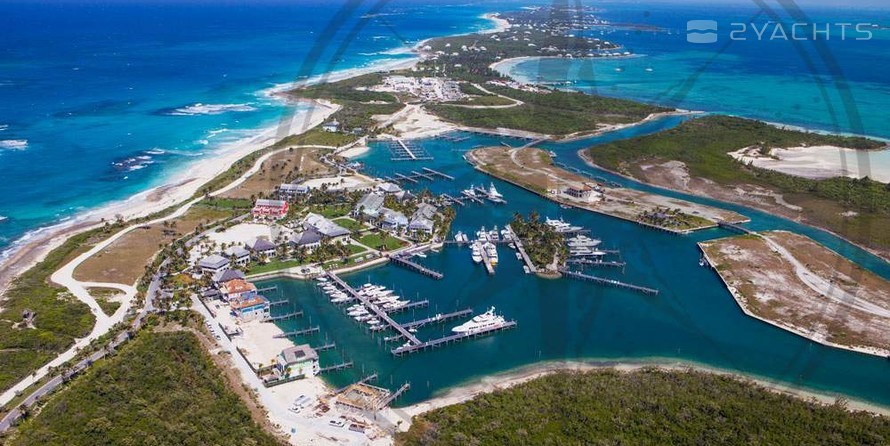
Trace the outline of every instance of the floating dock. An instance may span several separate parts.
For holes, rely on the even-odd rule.
[[[391,394],[382,400],[380,402],[376,407],[378,410],[388,406],[389,404],[400,396],[406,391],[410,388],[410,383],[407,382],[401,386],[397,391]]]
[[[625,262],[615,261],[610,261],[596,260],[586,259],[580,258],[582,259],[568,259],[567,262],[569,264],[574,264],[586,266],[601,267],[613,267],[622,268],[627,265]]]
[[[422,170],[430,174],[432,174],[443,178],[449,180],[454,180],[454,177],[435,170],[426,167],[422,167]]]
[[[272,301],[269,302],[270,306],[277,306],[287,304],[291,302],[287,299],[282,299],[284,300]]]
[[[285,338],[295,336],[301,336],[310,334],[315,333],[320,331],[320,328],[317,326],[313,327],[308,328],[295,330],[274,335],[273,338]]]
[[[317,374],[321,374],[330,372],[337,371],[353,367],[353,361],[349,361],[347,362],[341,363],[321,368]]]
[[[321,352],[333,349],[337,346],[332,342],[327,344],[316,346],[310,347],[317,352]]]
[[[418,301],[414,301],[397,308],[384,310],[388,314],[394,314],[406,311],[410,309],[423,308],[428,307],[430,304],[428,300],[422,300]]]
[[[537,267],[533,263],[528,255],[525,250],[522,242],[509,225],[505,228],[509,230],[510,234],[514,234],[510,241],[513,242],[517,250],[520,254],[525,264],[528,268],[531,274],[537,273]]]
[[[423,319],[417,320],[402,324],[405,328],[410,329],[422,327],[429,324],[438,323],[444,323],[454,319],[465,317],[473,314],[473,309],[466,309],[450,313],[442,314],[438,314],[434,316]],[[395,335],[384,338],[384,342],[390,342],[402,339],[402,335]]]
[[[368,298],[360,294],[353,288],[331,271],[325,273],[327,277],[339,286],[350,295],[362,302],[362,304],[388,325],[401,334],[412,344],[417,345],[424,344],[417,337],[391,318],[388,314],[376,305],[371,303]]]
[[[272,322],[300,317],[303,315],[303,311],[295,311],[289,313],[270,317],[264,320],[264,322]]]
[[[257,290],[257,294],[262,294],[271,291],[277,291],[278,287],[276,286],[272,286],[268,287],[260,289]]]
[[[567,277],[586,281],[590,281],[598,284],[603,285],[626,289],[649,295],[658,295],[660,290],[626,283],[612,279],[603,278],[565,269],[561,269],[558,271]]]
[[[409,142],[406,142],[400,139],[396,139],[393,141],[388,141],[387,144],[392,156],[391,157],[391,161],[408,161],[431,160],[435,159],[431,155],[422,148],[416,146]]]
[[[441,273],[419,264],[409,259],[408,256],[400,255],[390,256],[390,261],[394,264],[432,278],[438,280],[442,279],[445,276]]]
[[[391,350],[391,353],[395,356],[400,356],[426,350],[453,343],[460,342],[467,339],[476,338],[497,332],[513,328],[518,324],[514,321],[510,321],[498,326],[480,330],[473,332],[456,334],[416,344],[399,347]]]

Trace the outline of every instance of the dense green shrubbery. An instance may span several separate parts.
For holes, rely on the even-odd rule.
[[[890,419],[863,413],[851,413],[839,405],[827,407],[769,391],[731,377],[699,372],[674,372],[653,369],[627,373],[610,370],[584,373],[562,372],[479,397],[466,403],[438,409],[415,418],[411,430],[398,436],[398,442],[405,445],[532,445],[555,444],[640,445],[884,445],[890,443]]]
[[[140,335],[117,356],[96,365],[50,401],[41,412],[21,425],[19,434],[9,442],[13,445],[63,445],[68,446],[131,445],[279,445],[274,438],[263,432],[251,418],[247,409],[235,394],[227,388],[218,370],[204,351],[194,334],[187,332],[148,333]]]
[[[677,160],[685,163],[691,175],[712,180],[722,185],[752,184],[767,187],[785,195],[786,201],[803,207],[808,220],[826,227],[864,245],[880,248],[890,246],[890,186],[870,179],[854,179],[843,177],[820,180],[802,178],[778,172],[745,165],[734,160],[728,153],[742,148],[759,146],[764,150],[805,145],[830,145],[860,149],[877,149],[883,147],[883,143],[859,137],[845,137],[781,129],[762,122],[727,116],[710,116],[688,121],[675,128],[656,134],[614,142],[591,148],[588,155],[597,164],[611,170],[625,170],[636,163],[647,160]],[[848,209],[859,214],[850,218],[840,215]]]

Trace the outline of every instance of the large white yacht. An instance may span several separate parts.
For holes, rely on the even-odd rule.
[[[559,220],[548,218],[546,218],[545,223],[550,226],[556,230],[556,232],[563,233],[576,232],[583,229],[583,228],[579,226],[575,226],[565,222],[561,217]]]
[[[474,263],[479,263],[482,261],[482,257],[480,245],[479,243],[474,243],[472,246],[472,254],[471,256]]]
[[[497,199],[503,198],[503,196],[495,187],[493,183],[491,183],[489,188],[488,193],[491,198],[499,198]]]
[[[469,321],[465,323],[452,328],[452,332],[457,333],[471,333],[499,327],[504,325],[507,321],[501,316],[495,314],[495,308],[491,307],[489,310],[482,314],[474,317]]]
[[[570,247],[590,247],[590,248],[598,246],[601,242],[601,240],[588,237],[584,235],[579,235],[567,239],[567,245]]]

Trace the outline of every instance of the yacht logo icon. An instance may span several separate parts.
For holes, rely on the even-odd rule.
[[[717,33],[718,23],[713,20],[689,20],[687,23],[687,42],[691,43],[702,44],[713,43],[717,41]]]

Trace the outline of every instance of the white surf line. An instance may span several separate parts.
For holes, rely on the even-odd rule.
[[[113,326],[122,321],[132,304],[132,300],[136,293],[135,284],[127,285],[114,283],[82,282],[73,277],[74,271],[85,261],[129,233],[140,227],[159,223],[182,216],[194,205],[201,201],[203,196],[191,200],[169,215],[147,222],[131,225],[101,242],[88,251],[80,255],[51,275],[51,281],[65,287],[79,300],[89,306],[96,319],[93,329],[86,337],[76,340],[73,346],[39,369],[20,381],[0,395],[0,405],[5,405],[30,386],[49,374],[50,369],[61,365],[74,357],[81,349],[111,330]],[[124,301],[119,309],[110,317],[105,315],[96,301],[86,289],[99,287],[116,289],[125,293]],[[335,149],[335,147],[310,145],[284,147],[261,156],[251,168],[231,183],[209,194],[215,196],[225,193],[244,183],[252,175],[259,171],[263,163],[276,154],[295,148],[320,148]]]

